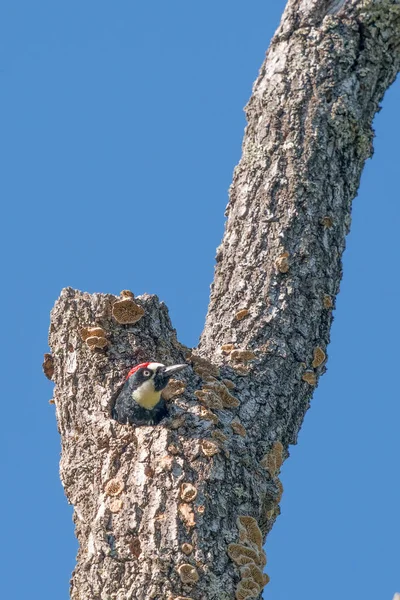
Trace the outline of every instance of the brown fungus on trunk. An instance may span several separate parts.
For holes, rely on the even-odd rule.
[[[43,372],[46,377],[50,380],[52,380],[54,373],[54,363],[53,359],[52,354],[48,353],[44,353],[44,360],[42,366]]]
[[[120,480],[116,478],[109,480],[106,484],[104,490],[107,495],[112,496],[117,496],[123,492],[124,488],[124,483]]]
[[[199,575],[197,569],[193,565],[186,563],[179,565],[177,569],[182,583],[187,584],[196,584],[199,580]]]
[[[326,359],[326,355],[324,351],[321,347],[317,346],[314,350],[313,356],[314,356],[312,364],[312,368],[316,368],[320,366],[324,363]]]
[[[302,379],[302,380],[308,383],[309,385],[314,386],[316,385],[317,381],[316,374],[312,371],[308,370],[303,374]]]
[[[188,482],[185,482],[181,484],[180,495],[181,499],[185,502],[193,502],[195,499],[197,495],[197,490],[194,485]]]
[[[143,316],[145,312],[143,308],[139,305],[130,297],[124,297],[120,300],[117,300],[113,305],[112,310],[112,314],[115,320],[120,324],[134,324],[138,322]]]

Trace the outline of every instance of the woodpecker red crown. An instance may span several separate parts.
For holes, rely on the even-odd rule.
[[[126,381],[128,379],[141,368],[146,368],[152,362],[150,361],[148,362],[139,364],[133,367],[128,373],[126,377]]]

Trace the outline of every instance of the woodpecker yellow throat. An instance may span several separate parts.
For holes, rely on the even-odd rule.
[[[143,383],[140,387],[133,391],[131,395],[134,401],[135,401],[141,406],[149,410],[153,409],[160,400],[161,398],[161,391],[156,391],[154,388],[154,374],[151,379]]]

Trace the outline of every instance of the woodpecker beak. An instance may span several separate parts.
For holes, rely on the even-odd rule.
[[[184,369],[190,365],[184,364],[177,364],[179,365],[175,365],[167,367],[166,366],[164,373],[168,375],[169,377],[178,372]]]
[[[167,367],[161,367],[156,374],[154,378],[154,387],[156,391],[160,391],[166,387],[172,375],[180,371],[189,366],[185,364],[178,364],[180,365],[175,365]]]

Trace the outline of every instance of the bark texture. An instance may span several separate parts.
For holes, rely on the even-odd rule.
[[[382,98],[400,68],[400,3],[395,1],[317,0],[289,0],[280,26],[273,39],[246,110],[248,123],[243,144],[243,156],[235,171],[228,207],[225,237],[217,252],[217,263],[206,324],[198,349],[192,353],[178,342],[165,306],[154,295],[135,298],[137,323],[120,323],[130,294],[124,294],[118,321],[114,305],[122,300],[110,295],[86,294],[65,288],[52,311],[50,334],[51,358],[47,357],[46,372],[56,383],[54,397],[62,443],[61,478],[68,498],[74,507],[74,519],[80,547],[71,584],[71,600],[194,599],[222,600],[260,598],[267,579],[262,573],[265,561],[262,545],[277,516],[282,489],[278,476],[289,445],[294,444],[313,390],[324,367],[334,304],[341,277],[341,258],[350,224],[351,201],[356,194],[364,161],[372,154],[372,120]],[[113,398],[131,365],[150,359],[169,364],[189,361],[194,368],[167,390],[171,417],[157,427],[125,427],[110,419]]]

